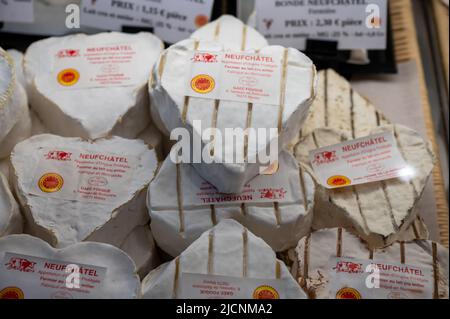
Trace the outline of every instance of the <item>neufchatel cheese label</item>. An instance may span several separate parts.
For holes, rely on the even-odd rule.
[[[433,269],[428,265],[416,265],[385,262],[378,260],[366,260],[343,257],[341,258],[332,258],[329,265],[330,285],[329,297],[332,299],[429,299],[433,298]]]
[[[132,177],[138,161],[134,156],[122,155],[105,152],[94,152],[91,150],[60,149],[42,148],[39,155],[39,160],[35,169],[30,189],[30,193],[37,196],[46,197],[52,197],[87,202],[93,202],[108,205],[113,205],[123,201],[122,195],[124,189]]]
[[[272,105],[276,105],[280,104],[281,86],[277,85],[281,80],[283,70],[281,58],[274,55],[267,54],[236,52],[194,51],[190,59],[191,69],[190,77],[186,80],[186,95],[195,97],[251,103],[256,103]]]
[[[320,183],[327,188],[337,188],[385,180],[395,178],[411,178],[414,174],[413,169],[408,167],[400,152],[394,135],[390,132],[385,132],[378,134],[372,135],[338,144],[333,145],[312,150],[309,154],[310,163]]]
[[[80,89],[110,87],[133,86],[139,82],[139,78],[134,76],[133,72],[139,65],[138,51],[140,48],[138,44],[113,44],[85,46],[54,46],[49,50],[54,54],[53,71],[51,75],[55,89]]]
[[[181,279],[181,297],[185,299],[254,299],[258,300],[283,299],[286,297],[285,290],[285,280],[281,279],[266,279],[242,278],[227,276],[210,275],[187,273],[183,273]]]
[[[89,299],[102,298],[101,291],[106,272],[106,268],[92,265],[87,265],[20,254],[8,252],[5,255],[0,266],[0,299]]]

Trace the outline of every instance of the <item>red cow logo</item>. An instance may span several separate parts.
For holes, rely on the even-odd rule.
[[[336,151],[324,151],[314,155],[314,160],[313,162],[318,165],[322,164],[329,163],[333,162],[337,160]]]
[[[34,267],[36,264],[36,262],[33,262],[23,258],[12,257],[9,262],[5,265],[7,270],[17,270],[17,271],[30,273],[35,271]]]
[[[335,269],[337,273],[341,272],[352,273],[354,274],[359,273],[363,273],[362,264],[358,263],[351,262],[345,261],[339,261],[333,269]]]
[[[66,161],[70,161],[72,153],[67,152],[63,151],[49,151],[45,156],[45,158],[49,160]]]
[[[80,50],[70,49],[63,49],[59,51],[58,50],[57,54],[56,54],[58,58],[75,57],[81,56],[80,55]]]
[[[217,55],[216,55],[209,53],[196,53],[192,60],[195,62],[212,63],[218,62],[217,59]]]
[[[277,189],[271,188],[267,188],[265,189],[261,189],[260,191],[261,195],[260,198],[263,199],[277,200],[284,199],[287,192],[284,188]]]

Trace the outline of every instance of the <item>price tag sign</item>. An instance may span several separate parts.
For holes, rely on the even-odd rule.
[[[82,0],[81,21],[82,25],[103,29],[120,31],[123,25],[132,26],[140,26],[154,29],[154,33],[166,42],[173,43],[189,37],[192,32],[210,21],[214,0],[139,0],[117,1],[100,1]]]
[[[302,50],[306,49],[306,39],[337,41],[339,50],[367,49],[376,50],[385,50],[387,42],[387,0],[304,0],[288,1],[282,0],[276,1],[256,0],[256,17],[257,29],[268,39],[269,43],[292,47]]]
[[[34,22],[34,0],[0,0],[0,21],[7,22],[32,23]]]

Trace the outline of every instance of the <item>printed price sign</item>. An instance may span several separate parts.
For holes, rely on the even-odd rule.
[[[284,280],[276,279],[264,279],[242,278],[222,276],[183,273],[181,279],[181,298],[186,299],[285,299],[285,284]]]
[[[327,188],[336,188],[390,179],[400,177],[407,179],[412,177],[413,171],[405,162],[398,149],[394,135],[390,132],[386,132],[377,134],[314,150],[310,152],[309,157],[312,167],[321,184]]]
[[[93,299],[102,298],[101,289],[106,273],[106,268],[90,265],[83,265],[65,261],[48,259],[13,253],[6,253],[0,266],[0,299]]]
[[[211,16],[214,0],[138,0],[116,1],[99,1],[83,0],[81,12],[82,12],[81,23],[84,25],[104,29],[120,31],[123,25],[132,26],[140,26],[154,29],[154,33],[166,42],[173,43],[189,37],[192,32],[209,22]]]
[[[300,0],[292,1],[280,0],[274,1],[256,0],[256,21],[257,29],[268,39],[269,43],[292,47],[302,50],[306,49],[306,39],[312,39],[338,41],[338,49],[342,50],[365,49],[382,50],[386,49],[387,17],[387,0],[327,0],[323,1],[313,0]]]
[[[332,258],[329,271],[330,277],[330,299],[431,299],[433,296],[433,270],[431,266],[421,266],[391,263],[380,261],[353,259],[354,258]]]
[[[34,23],[34,0],[0,0],[0,21],[5,22]]]

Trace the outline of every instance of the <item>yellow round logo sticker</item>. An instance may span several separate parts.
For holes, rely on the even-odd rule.
[[[69,68],[71,69],[67,69],[60,71],[57,77],[59,83],[64,86],[70,86],[75,85],[78,81],[80,77],[80,76],[79,72],[75,69]]]
[[[201,94],[206,94],[214,90],[215,86],[215,81],[211,76],[203,74],[194,77],[191,82],[191,86],[194,91]]]
[[[24,295],[23,291],[19,288],[15,287],[8,287],[0,291],[0,299],[24,299]]]
[[[341,288],[336,294],[336,299],[362,299],[361,295],[356,289],[348,287],[343,287],[345,288]]]
[[[41,190],[42,191],[46,193],[54,193],[59,191],[63,187],[64,181],[64,180],[61,175],[54,173],[47,173],[42,176],[39,180],[38,185]]]
[[[255,290],[253,294],[253,299],[280,299],[279,294],[277,291],[277,290],[270,286],[265,285],[257,288]]]
[[[338,187],[347,186],[351,184],[351,180],[347,177],[342,175],[331,176],[327,181],[327,184],[334,187]]]

